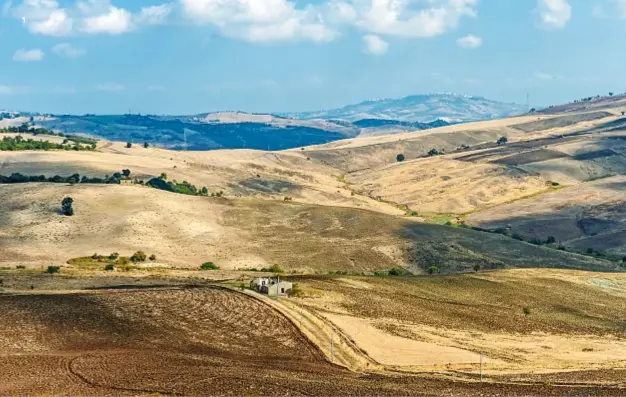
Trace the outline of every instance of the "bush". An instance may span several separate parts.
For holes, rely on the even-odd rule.
[[[500,137],[497,141],[497,144],[500,145],[508,143],[508,138],[504,137]]]
[[[523,310],[523,314],[526,316],[530,315],[530,312],[531,314],[530,308],[525,306],[522,310]]]
[[[46,273],[51,274],[55,274],[60,273],[60,267],[58,266],[48,266],[46,272]]]
[[[287,290],[287,293],[288,297],[298,297],[302,296],[302,290],[299,285],[299,284],[295,283],[297,284],[293,284],[292,288]]]
[[[126,148],[132,148],[132,144],[131,142],[127,142],[126,144]]]
[[[110,260],[114,261],[118,259],[119,257],[119,253],[111,253],[108,258]]]
[[[397,162],[401,162],[405,161],[405,157],[404,154],[398,154],[396,157]]]
[[[206,262],[201,265],[201,269],[204,270],[219,270],[220,268],[212,262]]]
[[[546,241],[546,244],[551,244],[556,243],[556,238],[553,236],[549,236]]]
[[[73,200],[71,197],[67,197],[62,200],[61,206],[62,208],[62,213],[66,216],[72,216],[74,215],[73,204]]]
[[[142,251],[138,251],[132,256],[131,256],[130,260],[135,263],[140,262],[145,262],[147,258],[147,255]]]
[[[115,266],[112,264],[107,264],[104,268],[105,271],[113,271],[115,270]]]
[[[155,261],[157,259],[156,255],[152,254],[149,258],[150,261]]]
[[[480,270],[481,266],[479,264],[475,264],[473,267],[473,269],[476,273],[477,272]]]
[[[432,266],[428,268],[427,271],[428,274],[431,275],[438,272],[439,270],[440,269],[436,266]]]
[[[262,268],[261,271],[262,272],[281,273],[284,273],[284,269],[279,266],[278,264],[274,264],[268,268]]]
[[[392,268],[388,273],[389,276],[402,276],[408,275],[412,274],[405,269],[403,268],[395,267],[397,268]]]
[[[143,147],[145,148],[149,148],[149,143],[148,142],[144,142]]]
[[[586,254],[593,254],[594,251],[593,248],[588,248],[586,252],[588,253]]]
[[[126,257],[120,257],[116,262],[117,265],[122,266],[128,266],[130,263],[130,259]]]

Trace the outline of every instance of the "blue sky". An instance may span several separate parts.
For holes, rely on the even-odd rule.
[[[447,91],[483,96],[496,100],[524,103],[528,91],[533,105],[558,103],[585,96],[626,91],[624,38],[626,34],[626,0],[172,0],[14,0],[5,2],[0,12],[0,108],[57,113],[124,113],[189,114],[219,110],[238,110],[255,112],[312,110],[335,107],[374,98]]]

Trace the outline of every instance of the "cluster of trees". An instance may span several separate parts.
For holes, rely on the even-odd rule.
[[[67,141],[72,141],[78,144],[83,144],[93,146],[97,145],[97,140],[90,138],[74,135],[57,132],[52,131],[45,128],[36,128],[32,127],[29,123],[24,123],[17,127],[11,126],[6,128],[0,129],[0,132],[17,133],[28,133],[32,134],[36,136],[41,134],[46,135],[58,136],[61,137],[66,138],[64,143],[67,143]]]
[[[436,149],[431,149],[427,154],[428,157],[431,157],[445,154],[445,149],[438,150]]]
[[[120,254],[116,252],[107,256],[94,253],[91,257],[85,258],[78,258],[79,262],[85,259],[89,259],[94,262],[103,263],[107,263],[103,269],[107,271],[113,271],[117,266],[125,270],[129,270],[132,268],[131,263],[135,264],[148,261],[146,260],[154,261],[158,258],[153,254],[149,256],[143,251],[137,251],[131,257],[120,256]],[[72,263],[72,259],[68,262]]]
[[[87,151],[93,151],[96,147],[95,143],[85,146],[75,142],[72,144],[66,139],[63,144],[56,143],[45,141],[29,139],[25,139],[21,136],[12,137],[5,136],[0,142],[0,151],[11,151],[34,150],[64,150]]]
[[[201,270],[219,270],[220,268],[212,262],[205,262],[200,266]]]
[[[117,172],[110,176],[106,174],[105,178],[96,178],[98,177],[91,178],[84,176],[81,177],[78,173],[72,175],[63,177],[63,176],[56,175],[52,177],[46,177],[42,175],[35,176],[31,175],[26,175],[19,173],[14,173],[9,176],[0,175],[0,184],[5,183],[5,184],[22,183],[37,182],[60,183],[79,184],[77,183],[94,184],[120,184],[121,180],[130,178],[130,170],[123,170],[122,173]]]
[[[186,181],[180,183],[175,180],[171,181],[167,181],[167,175],[164,173],[157,178],[153,178],[145,184],[148,186],[157,189],[175,193],[196,196],[200,196],[223,197],[223,190],[216,193],[210,193],[206,187],[198,188],[194,185]]]

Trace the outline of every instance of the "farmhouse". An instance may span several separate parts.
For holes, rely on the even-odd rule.
[[[252,280],[250,284],[251,288],[270,296],[286,296],[289,290],[293,288],[292,282],[282,281],[278,278],[266,277],[260,277]]]

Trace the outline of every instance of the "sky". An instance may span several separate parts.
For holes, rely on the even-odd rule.
[[[626,48],[626,0],[171,0],[12,0],[0,2],[0,109],[71,114],[95,113],[190,114],[222,110],[257,112],[291,112],[333,108],[370,99],[439,92],[453,92],[524,104],[528,93],[531,106],[556,104],[591,95],[626,91]]]

